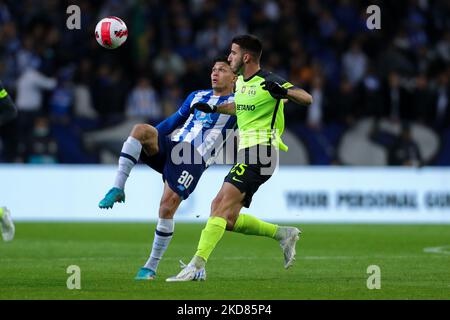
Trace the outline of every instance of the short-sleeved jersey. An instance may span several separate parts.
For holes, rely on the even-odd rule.
[[[240,143],[239,144],[239,149],[247,148],[259,144],[268,145],[271,143],[277,148],[287,152],[287,146],[282,142],[281,137],[284,130],[284,104],[282,100],[273,98],[268,91],[261,88],[261,83],[265,81],[273,81],[278,83],[287,89],[293,87],[293,85],[280,77],[270,72],[264,70],[260,70],[254,75],[245,81],[242,75],[239,76],[236,84],[235,99],[237,122],[239,130]]]
[[[205,113],[195,109],[194,114],[190,114],[190,109],[192,105],[198,102],[203,102],[213,105],[217,105],[234,102],[234,94],[223,96],[217,96],[213,95],[213,90],[200,90],[190,94],[178,111],[182,117],[188,117],[181,128],[175,131],[170,140],[177,142],[187,142],[192,144],[207,163],[210,157],[215,155],[225,141],[230,130],[236,129],[236,117],[228,115],[216,113]]]

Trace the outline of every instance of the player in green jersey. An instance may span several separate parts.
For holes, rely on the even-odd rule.
[[[289,268],[294,262],[296,253],[295,246],[299,238],[300,230],[294,227],[285,227],[265,222],[246,214],[239,214],[242,207],[249,207],[253,196],[260,186],[269,179],[278,160],[278,150],[287,151],[287,146],[280,140],[284,129],[284,100],[289,100],[302,105],[309,105],[313,102],[311,95],[276,75],[260,68],[260,61],[262,50],[262,45],[259,39],[251,35],[236,36],[232,41],[231,50],[228,58],[233,71],[239,74],[235,92],[235,102],[218,106],[214,106],[204,103],[197,103],[193,107],[207,113],[216,112],[236,115],[238,124],[240,141],[237,162],[226,177],[221,189],[211,205],[211,215],[201,235],[197,251],[188,265],[176,276],[167,279],[167,281],[189,281],[198,279],[197,274],[203,270],[210,255],[226,230],[252,235],[269,237],[279,241],[284,254],[284,268]]]
[[[12,100],[0,81],[0,126],[13,119],[17,116],[17,109],[15,105]],[[10,211],[5,207],[0,207],[0,230],[4,241],[11,241],[14,237],[15,231],[15,227],[13,222],[11,218]]]

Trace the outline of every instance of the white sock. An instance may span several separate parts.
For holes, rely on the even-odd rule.
[[[163,255],[167,249],[170,242],[173,236],[174,226],[174,219],[163,219],[159,218],[157,226],[155,232],[155,237],[154,237],[152,250],[149,258],[144,266],[144,267],[152,270],[156,272],[160,261]]]
[[[135,138],[130,136],[123,145],[119,159],[118,165],[118,169],[114,183],[114,187],[124,190],[126,181],[128,178],[131,171],[134,166],[138,162],[142,148],[141,143]]]

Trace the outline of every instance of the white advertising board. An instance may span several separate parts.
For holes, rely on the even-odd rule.
[[[258,190],[249,209],[243,207],[242,212],[251,214],[268,221],[339,223],[450,223],[450,168],[430,168],[414,169],[339,167],[288,167],[280,167],[277,173]],[[16,220],[49,221],[155,221],[158,216],[159,203],[162,193],[162,180],[160,175],[143,165],[135,167],[126,186],[126,204],[116,204],[112,210],[100,210],[97,205],[99,201],[110,188],[115,176],[116,166],[88,165],[77,166],[73,165],[32,166],[28,165],[1,165],[0,170],[0,206],[6,206],[10,208]],[[211,202],[221,186],[230,166],[217,166],[207,170],[199,182],[195,191],[181,206],[176,216],[177,221],[205,222],[209,215]]]

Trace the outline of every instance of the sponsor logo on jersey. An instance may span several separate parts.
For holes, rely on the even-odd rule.
[[[212,127],[213,121],[211,118],[211,115],[203,112],[201,111],[196,111],[194,115],[195,119],[202,122],[203,127],[208,128]]]
[[[249,105],[237,104],[237,111],[254,111],[256,107],[254,106],[256,105]]]

